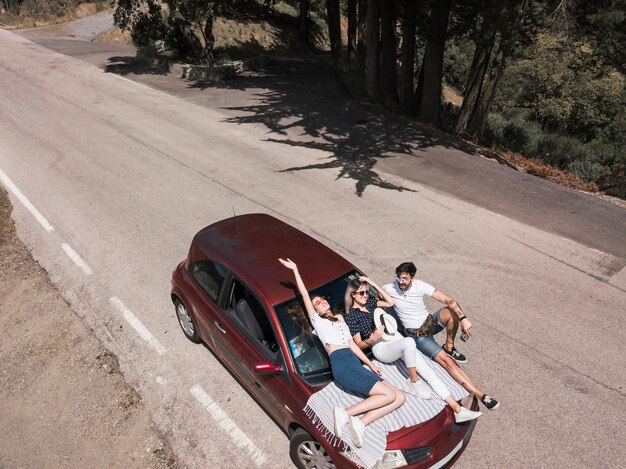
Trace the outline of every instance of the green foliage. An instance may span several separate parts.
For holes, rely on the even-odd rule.
[[[117,9],[114,14],[114,24],[124,30],[130,30],[134,43],[140,46],[145,46],[156,40],[164,40],[170,45],[173,34],[173,25],[163,10],[160,3],[155,0],[145,0],[140,1],[130,0],[119,0]]]
[[[471,67],[473,51],[473,44],[466,38],[459,38],[461,39],[447,41],[446,44],[443,69],[445,82],[457,90],[463,90]]]

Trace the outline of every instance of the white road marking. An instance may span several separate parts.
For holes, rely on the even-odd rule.
[[[231,439],[238,447],[242,448],[249,454],[256,465],[260,466],[267,462],[267,457],[231,419],[227,415],[211,397],[198,385],[194,385],[190,390],[199,402],[209,413],[225,432],[229,435]]]
[[[110,302],[123,314],[124,318],[147,343],[157,351],[158,355],[163,355],[165,353],[166,349],[128,308],[124,305],[120,299],[114,296],[110,298]]]
[[[61,243],[62,248],[67,255],[87,276],[93,274],[93,270],[89,266],[80,256],[70,245],[66,243]]]
[[[160,376],[156,376],[155,381],[159,384],[163,386],[165,386],[167,384],[167,380],[164,378]]]
[[[18,199],[48,233],[54,230],[52,226],[47,220],[32,204],[26,197],[8,177],[0,168],[0,179],[3,183]]]

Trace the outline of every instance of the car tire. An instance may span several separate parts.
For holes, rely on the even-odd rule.
[[[290,457],[295,466],[299,469],[305,469],[309,467],[314,467],[320,469],[334,469],[336,466],[323,446],[319,443],[307,432],[303,429],[299,427],[292,435],[290,441]]]
[[[176,315],[180,326],[184,334],[191,342],[196,343],[200,343],[201,340],[196,326],[194,320],[185,306],[178,298],[174,302]]]

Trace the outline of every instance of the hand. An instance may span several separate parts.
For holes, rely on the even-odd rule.
[[[369,366],[372,372],[379,376],[381,376],[382,372],[381,371],[377,366],[372,363],[370,363]]]
[[[369,284],[371,283],[370,279],[366,276],[360,276],[359,279],[360,282],[365,282]]]
[[[298,269],[296,264],[288,258],[285,260],[281,258],[278,259],[281,264],[287,268],[295,272],[297,272]]]
[[[381,325],[372,333],[369,339],[370,344],[373,345],[379,341],[383,338],[384,327],[385,326]]]
[[[468,318],[464,318],[461,322],[460,320],[460,325],[462,330],[467,333],[468,336],[472,336],[471,331],[472,325]]]

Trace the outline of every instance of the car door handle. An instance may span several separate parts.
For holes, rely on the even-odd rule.
[[[221,332],[225,334],[226,332],[226,330],[221,326],[219,322],[215,321],[214,324],[217,329]]]

